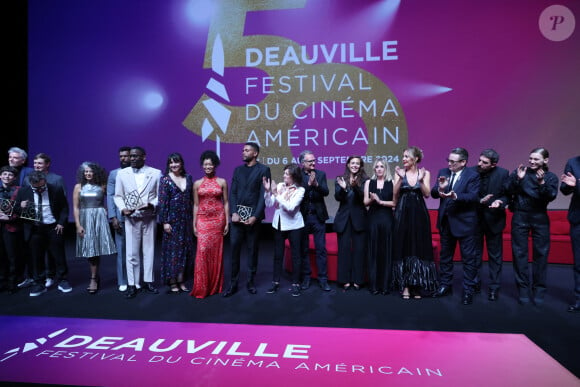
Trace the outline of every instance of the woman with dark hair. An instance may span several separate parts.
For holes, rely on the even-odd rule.
[[[301,269],[301,235],[304,224],[303,216],[300,210],[300,205],[304,196],[305,190],[301,185],[302,181],[302,172],[300,166],[296,164],[289,164],[284,167],[283,182],[278,184],[264,177],[263,181],[265,192],[264,196],[266,207],[276,207],[271,226],[275,229],[274,246],[273,278],[272,287],[266,292],[275,294],[279,288],[283,262],[285,240],[289,239],[292,258],[292,283],[291,294],[295,297],[301,295],[300,283]]]
[[[359,156],[350,156],[346,162],[344,174],[336,178],[334,198],[339,202],[339,207],[334,220],[334,229],[337,233],[338,245],[338,272],[337,281],[345,291],[353,287],[356,291],[362,286],[365,277],[364,266],[366,251],[367,213],[364,202],[364,185],[368,178],[364,168],[364,160]]]
[[[73,197],[74,216],[77,234],[76,245],[76,256],[87,258],[90,266],[90,281],[87,291],[91,294],[97,294],[100,285],[99,268],[101,255],[110,255],[116,253],[116,246],[111,234],[105,207],[107,176],[105,170],[98,164],[91,162],[83,162],[78,168],[76,177],[77,183],[74,188]]]
[[[530,296],[535,304],[539,305],[543,303],[546,289],[547,269],[547,258],[549,253],[550,243],[549,218],[547,214],[548,203],[554,200],[557,196],[559,181],[557,176],[548,170],[549,153],[544,147],[534,148],[530,153],[527,168],[522,164],[510,175],[507,188],[509,200],[508,206],[513,213],[511,229],[513,257],[515,280],[519,292],[518,301],[522,305],[530,302]],[[531,233],[532,238],[533,256],[531,290],[530,294],[530,281],[528,271],[528,237]]]
[[[430,293],[437,289],[437,274],[433,254],[431,227],[429,214],[425,201],[430,195],[430,171],[417,167],[423,158],[423,151],[417,147],[413,146],[403,150],[403,168],[395,167],[394,197],[396,201],[395,214],[393,252],[393,287],[400,292],[403,299],[420,299],[423,292]]]
[[[167,293],[174,294],[190,291],[185,284],[184,272],[188,261],[193,256],[193,232],[192,228],[193,206],[193,181],[191,176],[186,173],[183,157],[178,153],[173,153],[168,156],[165,174],[160,178],[159,193],[159,222],[163,227],[161,262],[161,280],[170,287]]]
[[[392,260],[393,208],[395,204],[393,197],[393,183],[388,163],[385,157],[379,157],[374,161],[373,168],[374,172],[371,179],[367,180],[364,186],[364,203],[368,208],[368,221],[369,225],[368,238],[368,266],[369,290],[373,295],[382,294],[388,294],[391,286]]]
[[[194,200],[193,219],[194,232],[197,237],[197,247],[194,272],[194,285],[190,295],[199,298],[204,298],[210,295],[221,293],[223,285],[223,240],[229,229],[227,216],[229,212],[228,193],[228,186],[226,180],[216,176],[216,169],[221,164],[218,156],[214,151],[206,150],[200,157],[200,164],[203,169],[205,176],[195,182],[193,189]]]

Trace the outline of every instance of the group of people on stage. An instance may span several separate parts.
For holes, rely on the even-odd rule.
[[[145,164],[147,151],[139,146],[119,148],[120,167],[107,174],[99,164],[85,161],[79,166],[72,199],[76,234],[76,256],[86,258],[89,265],[88,293],[95,294],[100,290],[99,268],[102,255],[117,254],[117,285],[127,298],[134,298],[140,290],[158,294],[153,273],[156,227],[162,227],[160,278],[170,294],[188,293],[198,299],[219,293],[228,298],[238,291],[242,245],[248,246],[246,289],[255,295],[261,223],[267,207],[273,207],[274,249],[272,283],[266,293],[277,293],[281,287],[285,244],[288,239],[292,258],[291,296],[298,296],[310,286],[309,234],[314,239],[318,285],[324,291],[330,291],[327,269],[326,221],[330,218],[324,201],[329,192],[326,173],[316,168],[316,155],[307,149],[299,155],[299,164],[285,165],[280,183],[273,181],[269,167],[258,161],[260,145],[248,141],[242,148],[243,164],[236,168],[230,184],[215,174],[221,161],[215,151],[204,151],[199,157],[204,176],[196,181],[186,172],[184,159],[180,153],[169,154],[164,172]],[[459,244],[463,270],[461,303],[469,305],[481,287],[481,269],[484,241],[489,259],[488,299],[496,302],[500,293],[502,262],[502,233],[506,223],[506,208],[513,212],[511,232],[515,280],[519,303],[542,305],[546,290],[547,259],[550,245],[547,206],[561,192],[572,197],[569,213],[574,260],[575,300],[568,311],[580,311],[580,157],[570,158],[560,179],[548,169],[549,152],[542,147],[531,150],[527,167],[521,164],[511,173],[498,165],[499,154],[491,148],[481,151],[476,167],[468,167],[468,151],[461,147],[450,150],[446,164],[432,180],[430,172],[418,166],[424,157],[421,149],[411,146],[403,151],[402,164],[392,171],[385,157],[376,157],[368,177],[362,156],[349,156],[343,173],[334,180],[334,199],[340,203],[332,224],[338,240],[338,287],[344,291],[366,287],[373,295],[398,291],[403,299],[420,299],[426,296],[443,297],[452,293],[454,251]],[[34,157],[34,168],[26,167],[27,153],[15,147],[8,150],[9,164],[1,168],[0,255],[0,282],[11,292],[30,286],[30,296],[39,296],[55,283],[62,292],[71,292],[65,255],[63,230],[68,220],[68,202],[62,177],[49,172],[51,158],[42,152]],[[437,223],[441,246],[438,268],[435,263],[429,215],[425,200],[429,196],[440,200]],[[229,233],[231,251],[229,282],[224,284],[223,250],[224,236]],[[187,287],[187,263],[194,258],[193,289]],[[528,238],[532,235],[532,277],[528,273]]]

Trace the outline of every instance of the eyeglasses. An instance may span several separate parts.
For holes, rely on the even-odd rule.
[[[454,165],[455,164],[459,163],[460,162],[465,160],[459,160],[455,161],[455,160],[446,159],[447,162]]]
[[[311,164],[316,162],[316,160],[314,159],[312,160],[303,160],[304,164],[305,163]]]

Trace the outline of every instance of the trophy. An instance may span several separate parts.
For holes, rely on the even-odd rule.
[[[136,189],[124,195],[123,200],[124,200],[125,208],[129,209],[130,210],[136,210],[144,206],[139,193]]]
[[[13,214],[14,206],[14,201],[9,199],[3,199],[0,199],[0,213],[8,217],[9,217]]]
[[[253,208],[248,206],[238,205],[237,206],[237,212],[243,222],[247,221],[252,215]]]
[[[22,210],[20,216],[21,219],[30,220],[34,222],[40,222],[40,213],[35,205],[29,205],[29,206],[22,208]]]

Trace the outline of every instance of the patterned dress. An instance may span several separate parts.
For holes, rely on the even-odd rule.
[[[191,176],[186,174],[186,185],[183,191],[176,185],[169,175],[165,175],[160,179],[159,198],[159,220],[160,224],[169,223],[172,228],[171,235],[163,231],[162,241],[161,264],[161,279],[166,285],[172,280],[177,279],[178,275],[183,273],[188,260],[193,256],[193,181]]]
[[[223,282],[223,231],[226,224],[222,193],[222,189],[216,180],[216,177],[210,178],[204,177],[202,182],[199,187],[198,192],[197,232],[198,238],[194,274],[194,284],[191,295],[197,298],[201,298],[222,292]]]
[[[116,254],[116,246],[112,237],[104,204],[105,197],[105,193],[101,186],[89,184],[81,186],[79,206],[80,207],[79,220],[81,225],[85,231],[84,237],[77,236],[76,243],[76,256],[88,258],[104,255]]]

